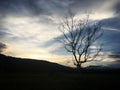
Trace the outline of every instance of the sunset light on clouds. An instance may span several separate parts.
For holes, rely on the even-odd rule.
[[[0,3],[0,40],[1,42],[6,44],[7,46],[6,50],[3,51],[3,54],[9,55],[11,56],[25,58],[29,58],[43,60],[47,60],[52,62],[56,62],[62,64],[71,66],[72,64],[67,61],[71,59],[71,55],[67,52],[64,49],[62,45],[55,38],[60,36],[61,34],[58,29],[60,22],[61,19],[67,14],[68,8],[71,8],[76,14],[77,18],[81,18],[83,15],[83,17],[87,14],[91,15],[90,16],[90,21],[95,21],[100,20],[103,24],[102,29],[106,30],[105,31],[105,34],[103,36],[100,40],[104,43],[104,45],[102,53],[107,53],[109,57],[110,51],[111,52],[120,52],[120,39],[119,41],[120,35],[120,16],[119,18],[120,11],[117,11],[120,7],[116,7],[116,6],[118,2],[120,6],[120,1],[118,0],[67,0],[1,0]],[[108,59],[114,59],[112,58],[108,57],[102,62],[108,62]],[[94,46],[90,48],[95,48]],[[113,22],[115,23],[117,24],[113,24]]]

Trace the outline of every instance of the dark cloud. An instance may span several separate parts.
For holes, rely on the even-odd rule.
[[[66,51],[63,45],[61,45],[61,47],[54,49],[56,50],[51,50],[50,53],[58,55],[66,55],[64,56],[70,55],[70,53]]]
[[[120,59],[120,52],[110,52],[112,53],[108,56],[111,58],[118,59]]]
[[[114,14],[120,17],[120,0],[117,0],[117,1],[113,7],[113,11],[116,13]]]
[[[71,0],[74,2],[69,5],[72,9],[72,7],[75,8],[79,8],[81,10],[85,11],[85,10],[94,9],[96,9],[92,7],[99,6],[102,4],[105,4],[103,3],[107,0]],[[83,9],[84,9],[84,10],[83,10]]]
[[[10,30],[3,25],[0,25],[0,40],[4,41],[5,38],[10,38],[12,36],[14,35],[9,31]]]
[[[54,45],[57,41],[53,39],[51,40],[46,41],[43,45],[39,46],[42,47],[40,46],[44,47],[48,47]]]
[[[0,31],[0,39],[4,38],[6,36],[10,35],[10,34],[4,31]]]
[[[0,0],[0,12],[1,12],[0,16],[12,15],[10,14],[15,15],[19,15],[17,16],[22,15],[32,15],[30,14],[37,15],[43,13],[41,6],[40,6],[36,3],[39,3],[37,1],[39,0]]]
[[[107,2],[105,1],[108,1],[108,4],[110,0],[0,0],[0,18],[1,16],[3,20],[4,19],[6,15],[13,14],[11,15],[16,15],[20,16],[21,15],[25,16],[26,15],[28,16],[33,15],[31,16],[40,15],[50,15],[54,14],[61,15],[65,13],[68,9],[68,8],[72,8],[74,12],[79,12],[79,10],[84,11],[90,10],[91,11],[93,9],[97,9],[103,4]],[[118,18],[114,19],[105,20],[105,23],[104,23],[108,28],[108,26],[112,28],[118,28],[116,29],[120,28],[120,22],[118,22]],[[114,8],[115,12],[118,13],[120,12],[120,1],[118,0],[117,1],[113,8]],[[4,37],[2,36],[7,34],[9,33],[5,32],[5,30],[3,31],[0,27],[0,37]],[[111,35],[107,32],[106,34],[106,38],[108,38],[112,40],[113,37],[114,39],[114,35],[111,34]],[[115,36],[118,40],[119,37],[116,37],[119,35]],[[44,21],[47,22],[47,21],[48,20]],[[49,44],[51,43],[49,42],[48,42]],[[96,8],[97,6],[98,8]],[[108,34],[108,37],[107,36]]]
[[[103,5],[106,0],[89,0],[91,1],[87,0],[0,0],[0,12],[1,12],[0,16],[5,16],[7,14],[23,15],[27,15],[34,14],[32,15],[47,14],[47,15],[54,14],[61,15],[65,13],[68,8],[72,8],[74,11],[79,12],[79,10],[83,11],[87,11],[90,10],[95,9],[96,5],[97,7],[101,6],[102,3]]]
[[[102,51],[105,52],[120,52],[120,18],[116,17],[112,17],[114,18],[110,18],[102,20],[101,19],[101,23],[102,27],[106,27],[106,29],[104,31],[103,35],[98,41],[98,42],[102,42],[103,44],[103,45],[102,49],[103,47]],[[54,39],[56,40],[50,40],[44,43],[45,44],[42,46],[47,47],[57,44],[55,43],[60,43],[58,40],[64,39],[64,36],[62,35],[59,36]],[[64,46],[63,45],[61,49],[61,47],[57,48],[51,52],[53,53],[57,52],[57,54],[61,54],[61,52],[60,52]],[[116,56],[111,55],[111,57],[115,57]]]
[[[6,44],[5,44],[1,42],[0,43],[0,53],[4,52],[2,51],[7,48]]]
[[[120,60],[116,60],[118,61],[111,62],[111,63],[107,65],[108,67],[118,69],[119,68],[120,70]]]
[[[119,30],[120,26],[120,17],[111,17],[113,18],[109,18],[101,20],[101,22],[104,27],[108,27],[112,28],[117,29]]]
[[[103,50],[106,52],[106,51],[115,52],[119,52],[120,50],[120,46],[119,48],[120,44],[120,18],[118,17],[112,17],[114,18],[110,18],[102,20],[101,21],[102,26],[104,30],[104,33],[101,39],[99,39],[103,42],[104,46]]]
[[[120,36],[120,32],[114,31],[112,31],[108,29],[106,30],[105,30],[103,35],[100,40],[101,41],[102,41],[104,45],[103,46],[103,51],[105,52],[109,51],[108,52],[110,51],[113,52],[117,52],[115,51],[119,52],[120,50],[120,46],[119,48],[120,44],[120,38],[119,40]]]
[[[53,13],[57,12],[58,14],[59,10],[60,9],[64,10],[63,7],[64,7],[62,3],[67,1],[65,0],[66,1],[62,0],[63,1],[59,0],[0,0],[0,9],[1,15],[0,13],[1,18],[2,16],[6,17],[4,16],[8,14],[17,15],[36,15],[45,14],[50,15],[53,11]]]

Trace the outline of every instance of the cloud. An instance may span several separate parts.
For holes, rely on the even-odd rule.
[[[0,16],[4,16],[8,14],[16,15],[21,16],[19,15],[24,15],[28,16],[33,15],[55,15],[60,16],[65,14],[68,9],[69,8],[74,9],[72,10],[76,13],[87,11],[99,11],[97,12],[101,11],[100,8],[102,9],[102,12],[106,10],[107,9],[108,11],[107,7],[108,9],[110,4],[111,6],[113,2],[113,0],[90,0],[92,1],[86,0],[1,0],[0,3],[0,10],[1,14]],[[95,9],[97,8],[95,7],[101,7],[99,8]],[[101,6],[102,4],[102,8]]]
[[[113,52],[119,52],[120,50],[120,46],[119,48],[120,44],[120,38],[119,40],[120,36],[120,18],[116,17],[112,17],[114,18],[110,18],[104,19],[100,21],[102,25],[102,29],[104,29],[104,31],[103,35],[98,41],[98,42],[102,42],[104,44],[102,48],[103,48],[103,52],[110,52],[108,51]],[[59,40],[64,39],[63,35],[60,35],[56,37],[55,40],[49,40],[46,42],[45,42],[43,46],[47,47],[52,46],[53,46],[57,43],[58,43],[60,42],[56,40],[58,39]],[[61,54],[61,52],[63,46],[61,44],[62,47],[59,47],[52,51],[52,53],[55,53],[56,51],[56,54]],[[63,52],[62,52],[63,54],[65,53]]]
[[[17,16],[21,16],[19,17],[24,16],[28,16],[33,17],[39,15],[47,15],[48,13],[49,12],[44,9],[44,4],[46,3],[42,3],[43,1],[46,2],[43,0],[0,0],[0,18],[2,19],[3,17],[3,19],[10,15]]]
[[[119,48],[120,44],[120,38],[119,40],[120,36],[120,18],[118,17],[111,17],[113,18],[109,18],[101,20],[102,28],[104,31],[103,35],[100,40],[101,41],[102,41],[104,45],[103,46],[103,51],[105,52],[109,51],[108,52],[110,51],[111,52],[119,52],[120,50],[120,46]]]
[[[101,20],[102,26],[105,27],[111,28],[114,29],[118,29],[120,31],[119,27],[120,29],[120,17],[111,17],[113,18],[109,18]],[[109,30],[109,29],[108,28],[108,30]]]
[[[111,58],[118,59],[120,60],[120,52],[110,52],[112,53],[108,56]]]
[[[2,51],[7,48],[6,44],[5,44],[1,42],[0,43],[0,53],[4,52]]]
[[[116,2],[113,7],[113,10],[115,14],[116,15],[120,17],[120,1],[118,0],[116,0]]]
[[[119,60],[115,61],[112,62],[107,65],[107,66],[111,68],[120,69],[120,58]]]
[[[48,54],[48,59],[51,59],[54,55],[60,58],[62,57],[58,55],[66,55],[62,48],[62,44],[61,47],[57,44],[55,43],[60,43],[53,39],[56,37],[60,38],[64,38],[60,35],[58,30],[57,32],[57,28],[60,17],[64,16],[67,12],[70,7],[74,12],[75,13],[79,14],[83,14],[87,12],[97,12],[92,17],[102,18],[111,16],[109,12],[110,12],[109,7],[113,7],[114,3],[113,2],[117,0],[114,0],[66,0],[0,0],[0,40],[5,42],[5,43],[9,44],[9,48],[13,48],[6,52],[6,54],[7,54],[15,56],[21,56],[25,57],[26,52],[28,57],[32,58],[33,54],[39,56],[39,55],[43,58],[42,56],[47,57]],[[114,44],[114,48],[119,49],[118,48],[118,44],[116,48],[116,42],[119,44],[118,39],[115,38],[119,38],[119,33],[115,34],[112,32],[106,32],[106,36],[104,40],[102,41],[106,40],[106,42],[111,42],[108,44],[112,46],[109,48],[113,48],[112,45]],[[120,23],[116,22],[110,24],[109,21],[105,20],[108,24],[108,26],[106,24],[107,27],[112,26],[110,28],[114,29],[114,28],[118,30],[119,28],[119,24]],[[112,40],[114,40],[114,43],[112,44]],[[106,43],[106,47],[108,47],[107,44],[109,43]]]

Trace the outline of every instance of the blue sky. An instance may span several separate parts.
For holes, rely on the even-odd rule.
[[[72,61],[70,61],[71,57],[64,49],[62,45],[53,38],[55,38],[62,36],[58,29],[59,23],[62,18],[67,14],[68,8],[72,8],[70,9],[75,13],[78,18],[84,17],[87,14],[91,15],[90,16],[90,21],[94,21],[98,20],[102,22],[102,29],[104,29],[104,34],[101,38],[100,41],[104,43],[102,54],[104,54],[106,59],[102,61],[102,64],[108,62],[108,63],[118,59],[109,56],[115,52],[120,52],[120,1],[118,0],[0,0],[0,42],[6,45],[8,47],[3,51],[3,55],[4,54],[17,57],[30,58],[46,60],[53,62],[55,62],[66,65],[72,66]]]

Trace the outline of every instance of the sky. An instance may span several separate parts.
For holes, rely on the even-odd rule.
[[[102,54],[104,55],[105,59],[101,61],[93,63],[92,64],[102,65],[119,66],[120,66],[120,64],[118,64],[120,56],[120,25],[120,0],[0,0],[0,48],[4,49],[2,53],[6,55],[17,57],[28,58],[43,60],[45,60],[69,66],[73,66],[73,64],[71,60],[71,55],[65,51],[62,44],[58,42],[58,41],[54,39],[61,36],[61,34],[58,29],[60,22],[61,19],[67,15],[69,9],[70,9],[75,13],[78,18],[80,18],[88,14],[90,15],[90,20],[93,21],[98,21],[98,20],[102,22],[102,29],[104,30],[104,34],[101,38],[100,41],[102,41],[104,45],[103,48]],[[3,45],[7,47],[7,48],[3,47]],[[110,64],[115,63],[112,65]]]

